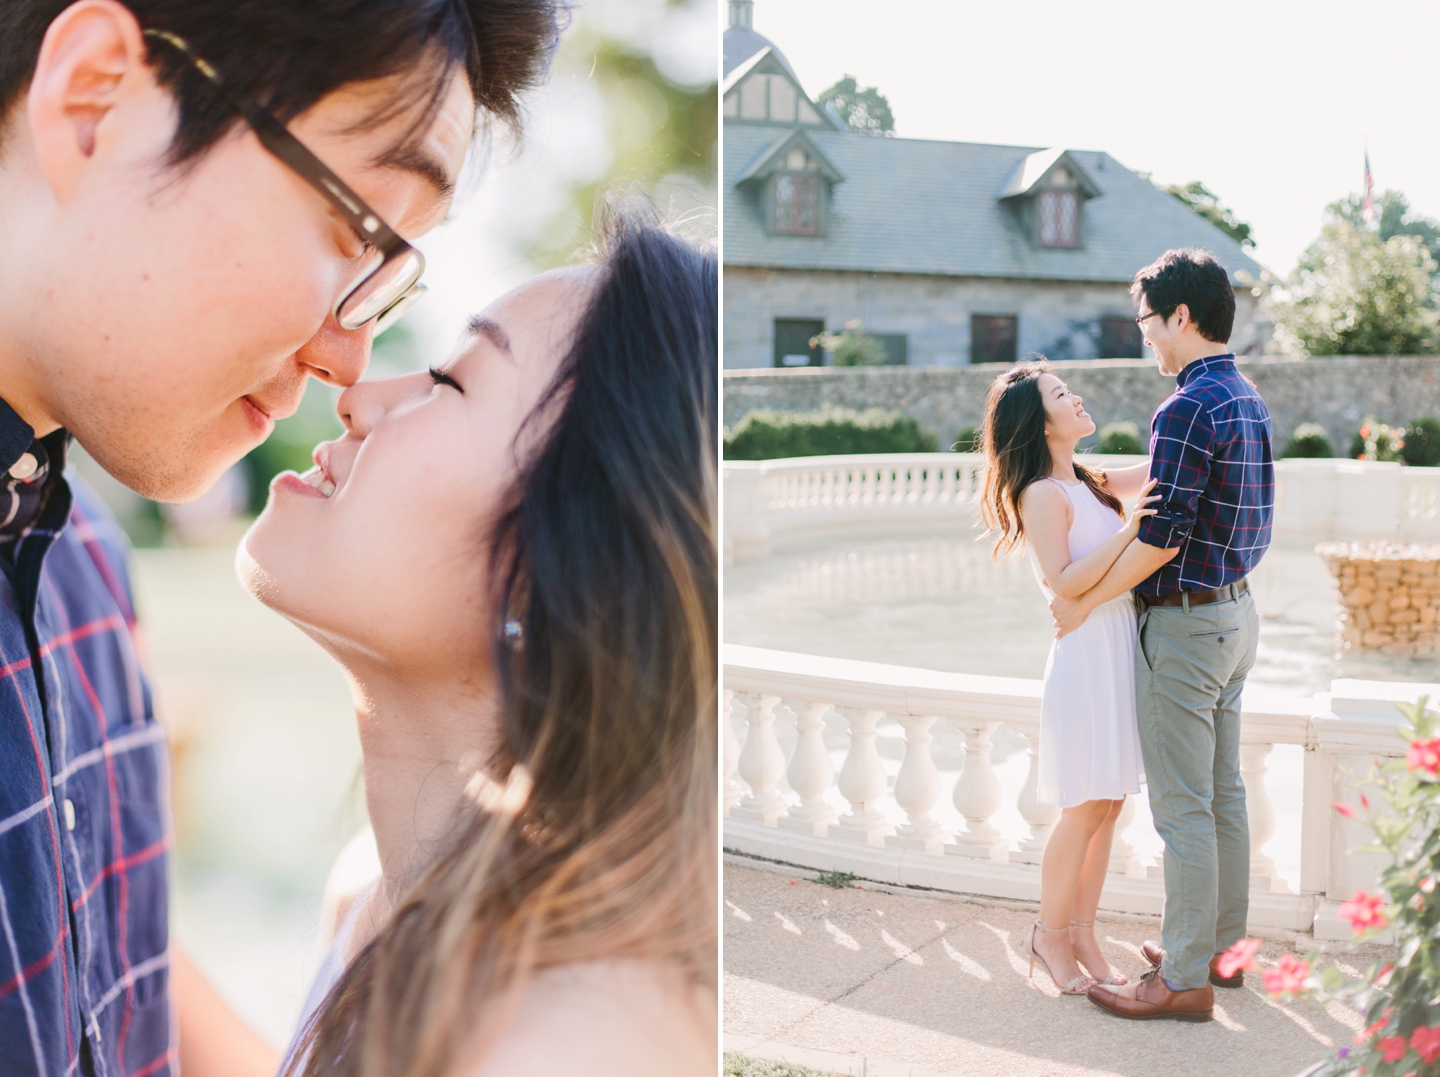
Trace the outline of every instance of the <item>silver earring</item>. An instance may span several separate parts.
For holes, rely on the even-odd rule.
[[[517,619],[508,619],[504,625],[504,636],[507,641],[517,643],[523,640],[523,626]]]

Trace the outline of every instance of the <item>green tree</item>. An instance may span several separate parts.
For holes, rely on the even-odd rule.
[[[885,346],[879,339],[865,332],[862,321],[855,319],[846,323],[841,333],[823,332],[810,340],[811,347],[818,346],[832,353],[832,366],[871,366],[884,365],[887,357]]]
[[[1218,197],[1198,180],[1183,185],[1173,184],[1163,188],[1169,193],[1232,238],[1243,247],[1255,247],[1251,225],[1238,220],[1233,211],[1219,202]]]
[[[822,92],[817,99],[821,106],[832,106],[851,131],[869,135],[894,136],[894,118],[887,98],[874,86],[861,90],[855,77],[847,74],[839,81]]]
[[[1332,216],[1281,287],[1271,288],[1265,303],[1276,326],[1276,342],[1282,352],[1293,354],[1338,355],[1434,354],[1440,347],[1440,333],[1431,282],[1437,265],[1420,239],[1410,235],[1394,235],[1385,240],[1344,218]]]
[[[1440,220],[1413,214],[1407,198],[1401,191],[1387,190],[1375,198],[1374,205],[1378,227],[1377,232],[1379,238],[1384,241],[1398,235],[1408,235],[1418,237],[1428,250],[1433,261],[1440,267]],[[1332,218],[1346,220],[1357,227],[1365,227],[1362,196],[1353,194],[1328,205],[1326,212]]]

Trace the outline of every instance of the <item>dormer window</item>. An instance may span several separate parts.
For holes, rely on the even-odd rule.
[[[1038,237],[1040,246],[1052,248],[1073,248],[1079,244],[1079,193],[1072,190],[1043,190],[1038,195]]]
[[[774,176],[774,231],[778,234],[815,235],[818,230],[818,176],[814,174],[797,174],[781,173]]]

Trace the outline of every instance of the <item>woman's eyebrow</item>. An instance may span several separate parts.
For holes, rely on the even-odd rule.
[[[508,335],[502,326],[494,320],[483,314],[478,314],[471,317],[468,324],[468,331],[473,334],[485,336],[499,349],[508,355],[512,354]]]

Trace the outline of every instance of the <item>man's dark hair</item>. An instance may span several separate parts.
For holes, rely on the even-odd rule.
[[[123,0],[143,28],[168,31],[188,41],[196,54],[210,62],[236,95],[257,100],[286,123],[344,84],[415,73],[403,84],[412,101],[429,97],[425,127],[454,69],[462,65],[478,109],[514,130],[519,126],[518,94],[542,79],[558,40],[564,0],[225,0]],[[149,58],[160,82],[177,96],[180,118],[169,158],[172,165],[191,161],[216,143],[241,119],[235,110],[176,48],[148,37]],[[73,0],[2,0],[0,14],[0,122],[29,87],[47,28]]]
[[[1152,310],[1167,320],[1181,304],[1185,304],[1197,329],[1205,339],[1222,344],[1229,340],[1233,327],[1236,307],[1233,287],[1226,270],[1209,252],[1195,249],[1171,249],[1136,274],[1129,293],[1138,308],[1142,294]]]

